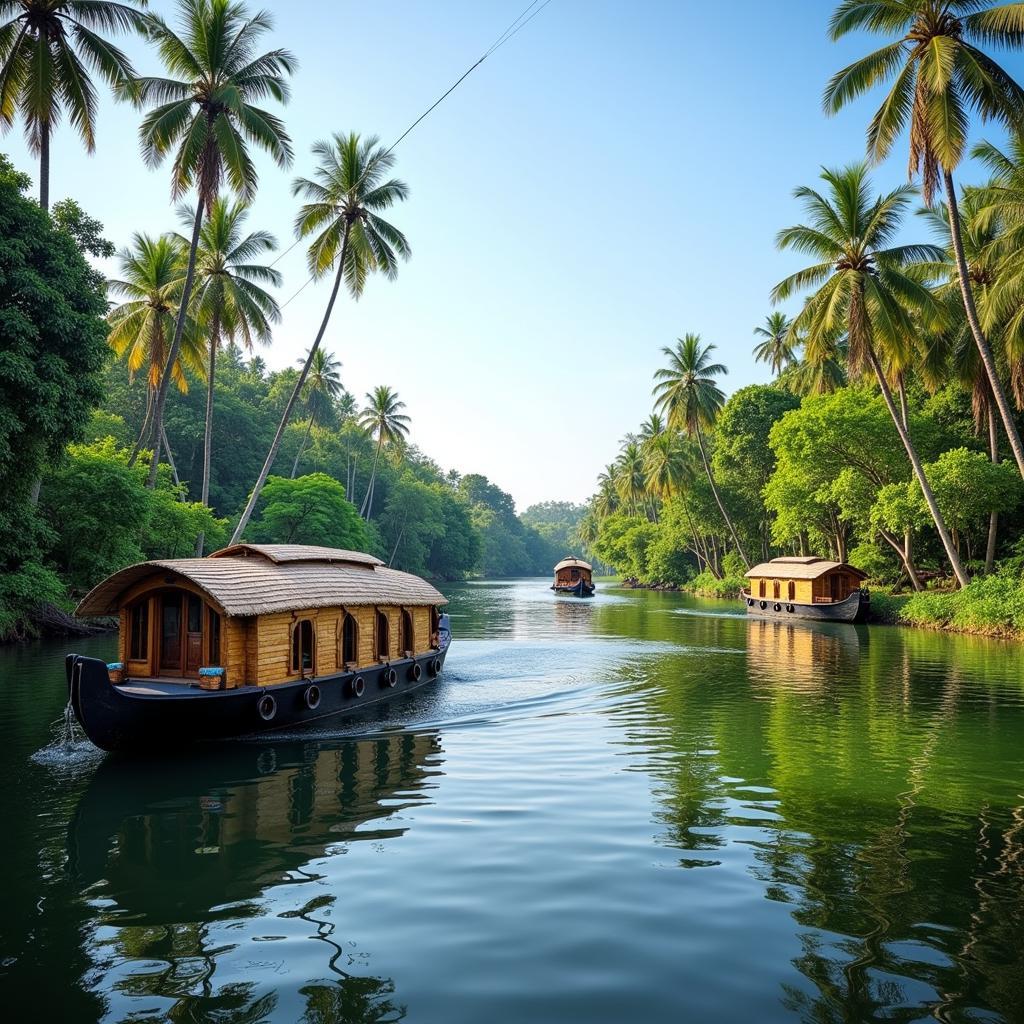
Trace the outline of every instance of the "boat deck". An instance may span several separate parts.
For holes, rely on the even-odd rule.
[[[207,690],[200,687],[197,680],[193,679],[158,677],[139,679],[132,679],[116,685],[121,692],[139,696],[188,696],[192,697],[207,694],[213,694],[229,691],[213,690]],[[233,692],[250,687],[236,687]]]

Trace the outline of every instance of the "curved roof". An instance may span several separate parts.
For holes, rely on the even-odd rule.
[[[867,573],[847,563],[830,560],[813,556],[794,556],[777,558],[754,566],[745,573],[746,578],[763,577],[773,577],[781,579],[816,579],[836,569],[841,569],[863,579],[867,578]]]
[[[137,564],[116,572],[89,592],[75,611],[82,616],[113,614],[118,610],[120,597],[129,587],[163,570],[166,582],[173,584],[179,576],[200,587],[227,616],[243,616],[326,607],[370,605],[440,605],[448,602],[433,586],[417,576],[385,567],[381,560],[370,555],[338,549],[284,545],[241,545],[223,549],[205,558],[157,560]]]
[[[574,566],[588,570],[592,570],[592,565],[584,560],[569,556],[561,560],[554,568],[556,572],[563,568]]]

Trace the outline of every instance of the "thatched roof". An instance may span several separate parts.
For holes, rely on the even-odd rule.
[[[862,579],[868,577],[865,572],[849,564],[812,556],[798,557],[781,557],[756,565],[746,572],[745,577],[750,578],[803,579],[816,579],[830,572],[840,569]]]
[[[593,566],[590,563],[574,557],[570,556],[562,559],[554,568],[555,573],[563,568],[573,567],[573,566],[591,571]]]
[[[206,593],[213,604],[228,616],[244,616],[324,607],[374,605],[430,606],[448,602],[431,584],[413,575],[388,568],[374,556],[337,549],[306,546],[245,544],[223,549],[207,557],[144,562],[121,570],[100,583],[80,603],[75,614],[86,616],[113,614],[118,610],[121,595],[134,584],[159,573],[169,585],[180,577],[193,583]]]

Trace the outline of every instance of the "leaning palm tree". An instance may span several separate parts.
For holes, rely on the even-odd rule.
[[[658,382],[653,390],[657,408],[665,413],[669,428],[680,430],[696,439],[705,471],[716,503],[729,531],[736,549],[749,570],[750,565],[731,519],[720,496],[706,452],[702,430],[712,427],[724,402],[724,395],[715,382],[715,378],[727,373],[726,366],[709,361],[714,344],[703,346],[699,335],[689,334],[678,340],[675,348],[665,347],[661,350],[668,360],[668,366],[658,369],[654,376]]]
[[[320,161],[314,180],[299,178],[293,184],[293,193],[309,199],[296,218],[296,231],[300,238],[315,236],[306,254],[312,277],[321,278],[335,268],[335,279],[322,322],[285,409],[267,457],[231,540],[236,544],[244,532],[279,449],[286,426],[307,378],[311,363],[325,333],[343,280],[354,300],[360,297],[371,272],[380,271],[390,280],[397,275],[399,258],[408,259],[411,251],[404,234],[380,216],[380,212],[407,198],[409,188],[400,180],[386,177],[395,162],[391,152],[382,148],[376,136],[361,139],[357,133],[339,134],[314,144],[313,151]]]
[[[905,268],[914,261],[941,260],[943,250],[927,245],[891,246],[916,190],[907,185],[871,200],[867,167],[859,163],[840,170],[824,170],[821,175],[828,187],[826,196],[807,186],[796,189],[795,194],[803,203],[809,222],[781,230],[776,240],[779,247],[812,256],[817,262],[780,282],[771,292],[774,303],[790,299],[798,290],[815,289],[791,328],[804,336],[807,355],[812,361],[822,346],[831,347],[838,333],[846,331],[850,375],[873,372],[959,584],[969,582],[902,416],[895,403],[885,366],[907,366],[913,339],[920,332],[915,318],[937,329],[945,319],[940,301]]]
[[[291,165],[291,143],[282,123],[275,115],[253,104],[269,96],[284,104],[289,96],[286,78],[296,67],[290,52],[279,49],[260,54],[256,48],[260,38],[272,25],[266,12],[250,13],[244,4],[230,0],[178,0],[183,32],[179,36],[161,19],[151,18],[149,31],[170,77],[143,77],[134,82],[132,95],[140,106],[152,100],[158,104],[146,114],[139,132],[144,157],[151,168],[160,165],[173,150],[171,196],[177,200],[195,187],[197,197],[181,304],[168,359],[177,358],[192,290],[204,211],[210,213],[224,181],[247,202],[255,196],[258,177],[249,149],[249,143],[268,152],[281,168]],[[160,382],[154,412],[154,448],[148,483],[154,487],[160,452],[159,440],[169,380],[166,371]]]
[[[132,245],[118,253],[121,277],[107,282],[110,292],[125,299],[109,313],[110,331],[108,341],[115,354],[126,361],[130,379],[142,370],[146,373],[147,403],[143,426],[130,459],[132,464],[150,429],[155,395],[166,362],[167,340],[173,332],[182,288],[182,249],[174,235],[165,235],[155,238],[137,232],[132,238]],[[201,336],[192,317],[187,320],[184,343],[171,366],[172,377],[180,392],[186,393],[189,388],[185,368],[200,376],[203,371],[203,349]]]
[[[406,405],[391,388],[382,385],[375,388],[373,392],[366,395],[368,404],[360,418],[360,424],[371,437],[376,436],[377,441],[373,465],[369,482],[359,514],[368,520],[371,516],[376,476],[380,454],[385,444],[402,444],[409,431],[409,417],[400,412]]]
[[[767,315],[763,326],[755,327],[753,334],[762,339],[754,348],[753,352],[756,362],[766,362],[776,376],[780,375],[784,370],[794,365],[796,361],[794,344],[790,335],[790,319],[782,311],[774,311]]]
[[[271,324],[281,321],[278,303],[262,286],[280,286],[281,276],[272,267],[251,262],[262,253],[273,251],[277,243],[269,232],[259,231],[243,236],[242,232],[248,209],[247,203],[217,196],[202,226],[196,258],[195,279],[191,303],[193,316],[204,325],[209,337],[201,503],[209,506],[214,409],[214,388],[217,353],[223,342],[240,343],[251,353],[255,343],[268,344],[271,338]],[[205,537],[202,531],[197,537],[196,556],[202,556]],[[179,212],[183,221],[191,225],[192,212],[183,207]],[[188,240],[178,235],[182,253],[187,252]]]
[[[66,114],[90,154],[94,153],[97,94],[90,76],[90,69],[118,91],[129,91],[135,74],[128,57],[99,32],[137,32],[144,35],[148,29],[147,0],[0,0],[0,132],[12,126],[19,112],[23,118],[29,149],[40,161],[39,187],[40,207],[49,210],[50,148],[52,132]]]
[[[303,393],[306,410],[309,415],[307,427],[293,464],[291,475],[292,480],[296,477],[300,461],[309,439],[313,425],[318,418],[322,421],[331,409],[343,389],[340,375],[341,363],[322,349],[318,349],[314,356]]]
[[[869,125],[867,139],[869,158],[881,162],[909,125],[911,176],[921,173],[925,205],[931,205],[940,180],[944,189],[960,289],[968,323],[979,352],[1018,468],[1024,478],[1024,448],[998,373],[996,362],[980,321],[967,265],[953,174],[965,154],[971,110],[982,119],[1018,129],[1024,128],[1024,90],[980,46],[1016,48],[1024,44],[1024,3],[993,4],[984,0],[842,0],[831,18],[830,30],[833,41],[859,29],[895,37],[893,41],[833,75],[824,92],[824,106],[832,114],[882,81],[892,79],[891,89]]]

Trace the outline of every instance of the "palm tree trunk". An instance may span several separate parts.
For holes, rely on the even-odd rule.
[[[217,351],[219,347],[219,315],[215,315],[211,333],[204,435],[203,469],[202,474],[201,503],[204,507],[209,507],[209,495],[212,447],[214,394],[214,382]],[[196,542],[195,557],[202,557],[205,541],[205,532],[200,530]]]
[[[750,569],[750,564],[740,542],[735,529],[720,497],[706,454],[699,424],[697,424],[695,430],[702,461],[717,505],[730,532],[734,544],[748,570]]]
[[[196,260],[202,222],[204,203],[200,195],[197,204],[186,274],[177,316],[174,335],[160,381],[156,397],[154,412],[154,422],[152,434],[154,441],[153,454],[146,486],[150,488],[155,487],[163,428],[163,418],[167,395],[172,376],[172,369],[177,360],[181,345],[195,273]]]
[[[998,511],[990,511],[989,525],[986,549],[985,569],[986,575],[993,571],[997,546],[998,524]],[[987,416],[990,450],[990,457],[993,464],[998,464],[1000,460],[998,441],[998,429],[990,401],[987,407]]]
[[[161,436],[166,453],[168,463],[172,473],[172,478],[175,486],[179,486],[181,481],[172,455],[171,449],[165,428],[161,426]]]
[[[917,452],[896,408],[891,391],[873,348],[869,343],[867,347],[868,358],[879,384],[885,403],[909,458],[915,475],[938,532],[948,559],[960,586],[967,586],[969,580],[963,567],[931,488],[924,471]]]
[[[147,404],[142,427],[133,448],[128,461],[128,466],[132,467],[135,463],[147,436],[149,435],[151,429],[154,395],[153,388],[147,385]]]
[[[305,363],[287,403],[266,460],[244,510],[234,531],[230,543],[237,544],[247,526],[266,479],[275,460],[288,422],[293,408],[305,383],[315,354],[326,331],[342,281],[347,254],[350,224],[346,220],[337,274],[323,319],[313,344],[310,349]]]
[[[40,163],[39,200],[41,209],[47,212],[49,211],[50,157],[50,143],[51,127],[49,122],[45,121],[40,124]]]
[[[960,219],[952,175],[946,170],[944,178],[951,233],[959,280],[967,319],[985,369],[1015,461],[1023,478],[1024,476],[1024,448],[1011,410],[1001,383],[990,346],[981,329],[976,309],[963,247]]]
[[[300,460],[307,444],[315,417],[315,413],[311,413],[306,431],[294,461],[291,474],[291,479],[295,479]]]
[[[360,516],[368,519],[369,508],[371,507],[376,472],[378,465],[379,457],[383,441],[383,432],[380,432],[378,440],[370,480],[368,484],[368,488],[359,512]]]

